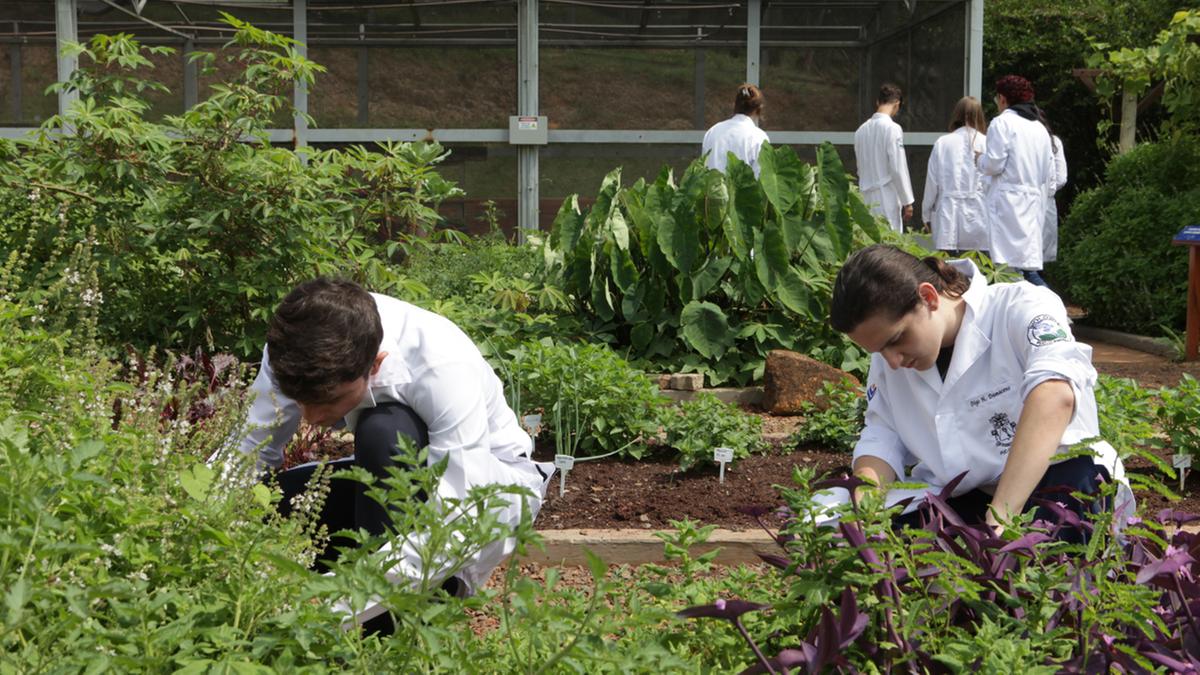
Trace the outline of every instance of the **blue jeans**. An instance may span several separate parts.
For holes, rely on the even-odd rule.
[[[1022,275],[1026,281],[1037,286],[1048,287],[1048,285],[1040,274],[1040,270],[1021,270]]]

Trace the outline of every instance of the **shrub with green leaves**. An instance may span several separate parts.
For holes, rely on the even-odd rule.
[[[1165,387],[1157,391],[1159,403],[1155,411],[1158,420],[1173,452],[1190,455],[1194,458],[1200,458],[1200,381],[1188,373],[1184,373],[1175,388]]]
[[[434,171],[446,152],[436,144],[384,144],[378,153],[359,148],[296,151],[271,145],[266,131],[278,115],[291,115],[289,97],[296,83],[311,84],[320,67],[299,54],[293,41],[228,18],[235,36],[220,58],[232,61],[237,74],[184,114],[150,122],[145,92],[163,89],[147,74],[152,66],[147,53],[162,54],[168,48],[145,48],[127,35],[98,36],[75,49],[81,66],[64,86],[77,91],[80,99],[65,116],[51,118],[32,139],[0,142],[0,257],[16,252],[28,258],[22,286],[36,293],[36,275],[76,273],[53,253],[85,246],[94,260],[100,296],[98,332],[107,344],[189,350],[197,345],[250,357],[259,354],[273,305],[297,282],[320,274],[348,276],[378,291],[412,297],[423,289],[400,275],[390,261],[401,243],[378,238],[437,222],[436,205],[459,191]],[[198,58],[206,69],[217,56],[212,53]]]
[[[816,444],[831,450],[848,452],[852,451],[862,431],[867,402],[862,387],[845,378],[840,383],[826,382],[822,385],[821,401],[803,401],[801,408],[802,420],[790,440],[798,444]]]
[[[510,379],[508,387],[510,396],[519,395],[518,415],[540,410],[543,416],[543,426],[549,429],[557,411],[564,418],[573,418],[577,413],[581,430],[578,448],[581,457],[620,450],[631,457],[641,457],[645,450],[645,441],[657,433],[658,408],[665,402],[655,381],[630,365],[607,346],[583,343],[559,343],[547,339],[524,343],[509,352],[498,372]]]
[[[819,146],[815,165],[804,164],[790,147],[764,145],[759,158],[761,173],[757,178],[748,165],[733,159],[725,173],[710,169],[697,159],[678,178],[666,168],[653,183],[640,180],[630,186],[622,186],[619,168],[604,178],[592,208],[581,210],[577,196],[570,197],[561,206],[545,246],[546,278],[574,297],[579,309],[598,332],[612,333],[616,343],[634,359],[652,362],[674,370],[703,373],[713,385],[729,381],[742,384],[761,377],[767,351],[781,348],[804,352],[849,341],[826,326],[833,275],[856,244],[880,239],[878,225],[852,185],[833,145]]]
[[[1182,227],[1195,223],[1200,212],[1200,140],[1189,134],[1139,146],[1111,160],[1103,185],[1079,195],[1061,229],[1062,247],[1059,266],[1066,279],[1065,295],[1089,311],[1088,322],[1110,328],[1144,334],[1162,334],[1161,325],[1180,332],[1185,324],[1187,288],[1187,252],[1181,247],[1171,245],[1171,239]]]
[[[763,450],[765,445],[762,439],[762,421],[759,416],[746,413],[735,406],[725,403],[709,392],[700,392],[693,399],[681,402],[678,406],[663,408],[660,419],[665,435],[665,443],[678,452],[680,468],[685,471],[702,462],[712,460],[714,448],[723,447],[733,449],[734,461],[748,457],[751,453]]]

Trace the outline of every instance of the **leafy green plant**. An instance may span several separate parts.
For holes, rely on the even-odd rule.
[[[565,200],[544,248],[546,276],[573,298],[597,331],[613,334],[616,344],[628,349],[633,358],[705,374],[711,383],[747,382],[761,375],[766,352],[779,347],[801,351],[835,337],[825,323],[832,278],[857,241],[879,239],[877,224],[853,188],[832,144],[818,147],[816,165],[803,164],[789,147],[764,146],[760,156],[761,174],[757,179],[749,166],[735,160],[725,173],[708,169],[697,160],[678,179],[666,168],[652,184],[641,180],[630,186],[622,186],[619,169],[605,177],[591,209],[581,210],[577,195]],[[758,326],[740,333],[738,327]]]
[[[1159,403],[1154,413],[1174,453],[1187,454],[1200,459],[1200,382],[1188,373],[1184,373],[1175,388],[1165,387],[1157,391]]]
[[[382,292],[419,297],[425,289],[402,276],[390,262],[404,243],[379,237],[433,226],[440,201],[459,192],[434,170],[446,152],[436,144],[383,144],[377,153],[360,148],[294,151],[272,146],[266,132],[278,115],[290,115],[289,96],[296,83],[311,84],[320,67],[300,55],[293,41],[226,17],[235,32],[227,50],[197,57],[206,69],[218,58],[229,60],[235,74],[185,114],[148,121],[146,93],[162,88],[149,77],[150,56],[165,48],[145,48],[127,35],[98,36],[74,49],[81,66],[64,86],[79,93],[78,103],[64,115],[49,119],[33,139],[0,142],[0,214],[0,256],[21,255],[30,260],[19,278],[27,292],[39,293],[38,275],[64,276],[82,270],[62,257],[82,246],[95,268],[99,335],[107,345],[230,351],[242,357],[258,355],[273,306],[297,281],[320,274],[348,276]]]
[[[863,428],[866,405],[866,400],[862,387],[845,378],[840,383],[824,382],[819,401],[805,401],[801,407],[802,421],[790,439],[792,443],[803,444],[813,443],[832,450],[847,452],[852,451]]]
[[[681,402],[678,406],[663,408],[659,419],[665,435],[665,443],[679,453],[680,468],[685,471],[702,462],[711,461],[714,448],[725,447],[732,449],[734,460],[744,459],[752,453],[765,448],[762,438],[762,421],[760,417],[746,413],[734,406],[725,403],[709,392],[699,392],[693,399]]]
[[[1171,239],[1185,225],[1193,224],[1200,207],[1200,139],[1187,135],[1154,143],[1142,144],[1110,161],[1103,185],[1080,195],[1062,228],[1062,252],[1059,266],[1067,281],[1066,295],[1089,311],[1088,321],[1101,326],[1143,334],[1160,333],[1160,325],[1181,331],[1185,324],[1187,280],[1187,254],[1179,247],[1171,246]],[[1138,251],[1137,255],[1114,255],[1114,251]]]
[[[640,371],[634,369],[609,348],[587,343],[567,344],[545,340],[524,343],[508,352],[504,365],[521,391],[522,414],[543,410],[543,419],[549,421],[558,413],[566,420],[577,420],[582,433],[574,442],[581,456],[620,451],[636,458],[645,452],[645,441],[656,434],[658,409],[664,401],[655,382]]]

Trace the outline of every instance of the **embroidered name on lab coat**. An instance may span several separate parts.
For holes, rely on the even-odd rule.
[[[968,407],[975,408],[986,402],[990,401],[1010,391],[1011,389],[1011,385],[1007,385],[1002,388],[979,396],[968,400]]]

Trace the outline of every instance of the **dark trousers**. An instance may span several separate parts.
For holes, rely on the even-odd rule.
[[[1040,270],[1021,270],[1024,279],[1032,284],[1039,286],[1048,287],[1048,285],[1040,274]]]
[[[1104,508],[1105,504],[1098,498],[1085,503],[1071,496],[1072,492],[1099,496],[1101,482],[1111,481],[1107,468],[1095,463],[1092,457],[1076,457],[1051,465],[1048,469],[1024,507],[1024,511],[1036,508],[1035,517],[1056,525],[1061,519],[1050,508],[1037,504],[1037,499],[1061,503],[1066,509],[1075,513],[1083,520]],[[976,489],[947,500],[948,505],[968,524],[980,525],[985,522],[992,496],[980,490]],[[923,506],[915,511],[893,519],[893,526],[898,529],[904,527],[919,528],[928,521]],[[1058,539],[1073,543],[1086,542],[1086,533],[1077,527],[1065,526],[1058,531]]]
[[[366,495],[368,487],[357,481],[338,478],[337,472],[351,466],[362,466],[377,478],[385,477],[390,467],[396,466],[400,435],[411,438],[417,447],[428,446],[428,428],[410,407],[397,403],[385,403],[362,411],[354,431],[355,456],[326,463],[333,473],[329,482],[329,491],[322,508],[319,521],[331,532],[362,529],[375,536],[381,535],[391,528],[391,521],[386,508]],[[306,491],[310,480],[320,464],[309,464],[281,472],[275,476],[284,496],[279,505],[279,512],[286,517],[292,513],[292,498]],[[339,549],[351,548],[357,545],[352,539],[334,536],[317,558],[314,568],[323,572],[339,555]],[[385,613],[363,624],[363,631],[368,634],[391,634],[394,628],[390,615]],[[449,594],[456,594],[458,581],[451,577],[443,587]]]

